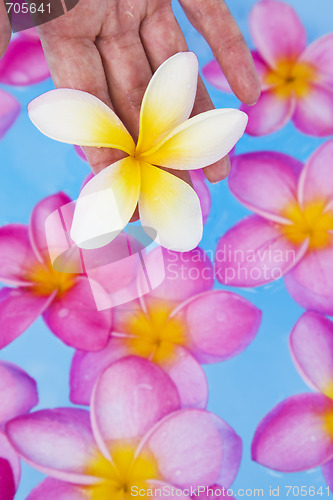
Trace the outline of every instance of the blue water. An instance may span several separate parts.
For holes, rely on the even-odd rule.
[[[287,498],[283,488],[287,485],[325,486],[320,469],[297,474],[282,474],[271,471],[251,462],[250,447],[254,432],[260,420],[279,402],[289,396],[310,390],[298,374],[289,355],[288,340],[291,329],[303,311],[289,296],[282,280],[271,285],[257,289],[233,289],[256,304],[263,312],[263,320],[258,336],[246,351],[236,358],[220,364],[206,367],[210,388],[209,409],[224,418],[243,437],[244,449],[242,465],[238,476],[233,486],[234,492],[239,488],[250,489],[263,488],[268,499],[269,486],[280,487],[280,498]],[[49,140],[39,133],[30,122],[26,110],[26,105],[31,99],[52,88],[52,82],[48,81],[22,90],[2,86],[17,97],[22,105],[23,110],[18,120],[0,144],[0,225],[16,222],[27,223],[32,209],[40,199],[61,190],[76,198],[82,181],[89,169],[76,155],[72,147]],[[69,368],[73,352],[48,331],[40,318],[18,339],[0,353],[0,357],[18,364],[32,375],[38,382],[40,402],[38,408],[50,408],[60,406],[71,406],[68,397]],[[249,212],[232,197],[225,182],[210,187],[213,201],[212,211],[206,225],[202,246],[211,252],[215,249],[219,236]],[[252,138],[245,136],[237,147],[237,153],[260,150],[274,150],[290,154],[303,161],[321,144],[322,140],[303,136],[290,124],[282,130],[265,138]],[[288,0],[294,6],[306,27],[309,42],[332,30],[333,0],[306,1],[302,0]],[[211,59],[210,49],[201,37],[196,33],[175,3],[175,11],[186,36],[190,48],[197,53],[201,66]],[[254,0],[232,0],[230,6],[250,46],[252,46],[247,19]],[[40,482],[44,476],[23,463],[22,479],[16,498],[22,500],[34,486]],[[238,107],[238,101],[235,97],[224,94],[208,85],[209,91],[216,107]],[[223,288],[217,283],[215,288]]]

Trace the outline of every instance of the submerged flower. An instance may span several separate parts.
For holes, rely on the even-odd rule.
[[[114,361],[130,354],[149,359],[159,365],[166,371],[177,386],[183,407],[206,407],[208,394],[206,377],[199,363],[215,363],[229,358],[238,354],[246,348],[256,335],[261,321],[261,312],[252,304],[240,296],[230,292],[218,290],[212,290],[214,281],[212,265],[206,254],[198,248],[190,252],[178,253],[163,249],[163,258],[166,275],[162,284],[140,299],[113,309],[114,319],[110,341],[106,348],[94,353],[75,352],[71,371],[71,400],[78,404],[89,404],[93,387],[100,373]],[[160,275],[159,249],[154,249],[146,258],[146,265],[152,275]],[[141,271],[138,276],[138,290],[145,279],[145,272]]]
[[[2,139],[6,133],[15,122],[19,114],[21,109],[20,104],[15,97],[10,94],[4,90],[0,89],[0,139]]]
[[[3,429],[6,422],[20,415],[28,413],[38,402],[38,395],[35,381],[25,372],[20,368],[10,363],[0,361],[0,399],[1,403],[0,408],[0,492],[1,500],[13,500],[20,478],[20,463],[18,455],[10,443]]]
[[[84,273],[62,272],[55,269],[51,264],[45,230],[45,222],[49,215],[64,205],[68,206],[71,201],[65,194],[60,193],[44,199],[38,203],[32,213],[30,225],[12,224],[0,228],[0,280],[11,286],[0,289],[0,348],[4,347],[22,333],[41,315],[51,331],[67,344],[77,348],[91,350],[103,348],[107,343],[112,322],[111,310],[98,312],[88,278]],[[114,277],[104,269],[104,274],[99,276],[99,294],[104,293],[103,282],[109,292],[118,286]],[[123,267],[121,261],[117,266],[120,274],[115,277],[122,275]],[[65,236],[59,233],[59,242]],[[94,279],[92,270],[90,280]],[[54,239],[58,236],[53,234]]]
[[[250,26],[253,39],[259,52],[253,52],[254,61],[260,78],[262,89],[262,94],[257,104],[251,107],[242,104],[241,109],[249,115],[249,122],[246,132],[252,135],[261,135],[271,133],[281,128],[291,119],[299,130],[304,133],[316,136],[324,136],[333,134],[333,34],[325,35],[306,47],[306,32],[299,18],[291,6],[274,0],[263,0],[255,4],[250,16]],[[231,90],[224,76],[216,61],[212,61],[203,70],[206,77],[212,84],[226,91]]]
[[[38,411],[28,416],[16,418],[7,425],[9,439],[19,454],[38,470],[50,476],[29,494],[28,500],[44,500],[52,497],[58,500],[128,500],[133,497],[133,491],[142,490],[140,497],[152,496],[149,490],[166,487],[183,489],[220,484],[229,487],[237,474],[241,457],[241,440],[229,425],[215,415],[203,410],[180,410],[179,395],[172,381],[160,368],[146,360],[130,357],[113,363],[99,378],[92,395],[90,417],[88,412],[82,409],[66,408]],[[180,499],[189,497],[181,494]]]
[[[139,137],[136,145],[124,126],[112,110],[94,96],[77,90],[60,89],[49,92],[34,100],[29,106],[29,115],[34,124],[49,137],[64,142],[85,146],[117,148],[125,152],[128,156],[106,168],[92,178],[81,192],[77,204],[71,232],[72,238],[80,248],[96,248],[107,244],[127,225],[138,203],[140,216],[143,227],[152,228],[157,232],[157,241],[163,246],[180,251],[190,250],[197,246],[202,237],[202,217],[198,197],[190,185],[164,169],[190,170],[203,168],[224,157],[243,134],[248,119],[244,113],[233,109],[212,110],[189,119],[196,95],[198,70],[198,60],[192,52],[177,54],[166,61],[155,73],[145,93],[141,108]]]
[[[216,253],[217,278],[225,284],[239,286],[258,286],[272,281],[284,275],[287,288],[294,299],[304,307],[314,309],[325,314],[333,314],[333,186],[332,177],[333,155],[333,141],[328,141],[313,154],[304,166],[296,160],[283,154],[271,152],[250,153],[233,158],[232,169],[229,179],[230,189],[237,199],[256,214],[243,219],[228,231],[219,241]]]
[[[298,472],[324,465],[323,471],[327,480],[332,484],[333,478],[332,460],[333,456],[333,322],[316,313],[307,312],[299,319],[290,336],[290,345],[292,356],[298,370],[307,384],[318,393],[308,393],[292,396],[275,407],[262,421],[256,431],[252,445],[252,452],[253,460],[269,468],[284,472]]]
[[[49,71],[40,40],[36,29],[30,29],[19,34],[11,41],[4,56],[0,60],[0,83],[15,86],[26,86],[38,83],[50,77]]]

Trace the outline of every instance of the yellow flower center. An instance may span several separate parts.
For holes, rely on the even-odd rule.
[[[90,500],[103,500],[107,499],[118,500],[128,500],[133,499],[132,488],[136,488],[142,490],[147,490],[151,486],[146,482],[153,479],[160,479],[158,468],[155,460],[153,456],[147,452],[141,453],[139,457],[135,457],[135,447],[123,443],[119,443],[111,448],[112,463],[107,460],[98,452],[95,459],[89,464],[86,470],[86,474],[101,478],[101,482],[95,485],[86,487]],[[140,498],[146,498],[146,496],[140,496]]]
[[[283,60],[278,64],[276,69],[269,71],[265,78],[265,83],[273,87],[275,94],[282,99],[287,99],[293,95],[299,99],[307,97],[312,88],[312,84],[316,81],[317,77],[316,69],[310,64],[306,62],[296,62],[292,60]]]
[[[283,226],[282,230],[285,236],[293,243],[299,245],[309,238],[309,249],[323,249],[330,246],[331,240],[330,232],[333,231],[333,212],[326,209],[325,203],[319,201],[310,203],[303,208],[297,203],[290,204],[282,214],[292,222],[292,224]]]
[[[74,280],[75,274],[65,273],[60,272],[54,269],[51,264],[43,264],[39,263],[31,269],[25,278],[34,284],[32,290],[38,295],[46,296],[49,295],[55,291],[60,295],[69,290],[74,284]]]
[[[169,304],[161,303],[157,303],[149,308],[148,313],[141,310],[133,314],[129,320],[126,329],[130,335],[125,339],[134,355],[135,354],[142,357],[147,358],[156,363],[162,363],[171,359],[175,354],[176,347],[185,344],[185,327],[178,319],[170,317],[172,309]]]

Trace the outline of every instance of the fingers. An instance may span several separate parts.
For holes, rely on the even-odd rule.
[[[187,44],[183,34],[173,13],[170,2],[162,2],[155,9],[148,13],[141,25],[140,34],[143,45],[153,71],[157,69],[160,64],[173,55],[178,52],[188,50]],[[205,168],[204,172],[207,178],[211,182],[217,182],[225,178],[228,174],[230,170],[230,162],[227,156],[213,165]],[[192,114],[195,115],[209,110],[215,108],[202,81],[199,77],[197,95]],[[177,172],[173,170],[176,175],[190,183],[190,178],[188,172]]]
[[[95,31],[84,24],[89,17],[89,13],[84,10],[78,10],[80,4],[75,9],[64,16],[38,28],[41,39],[52,77],[56,87],[72,88],[89,92],[105,102],[108,106],[112,107],[112,103],[109,95],[107,83],[101,57],[95,43]],[[106,148],[83,148],[94,173],[98,173],[102,169],[124,156],[123,152]],[[100,28],[96,21],[96,34]]]
[[[0,58],[2,57],[6,50],[8,46],[10,40],[11,34],[11,28],[6,9],[4,2],[1,1],[0,4]]]
[[[188,18],[192,24],[204,37],[210,46],[216,59],[219,63],[232,89],[238,98],[243,102],[249,105],[254,104],[258,99],[260,95],[260,84],[255,69],[251,54],[241,33],[227,6],[223,0],[179,0]]]
[[[135,140],[137,140],[139,128],[139,118],[142,99],[147,86],[152,76],[152,71],[140,39],[139,30],[141,19],[140,10],[133,7],[133,12],[125,11],[121,1],[116,13],[114,12],[111,20],[104,23],[102,31],[96,41],[96,45],[101,55],[110,94],[115,110]]]

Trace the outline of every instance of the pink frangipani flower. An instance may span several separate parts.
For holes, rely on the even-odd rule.
[[[111,309],[98,312],[91,289],[91,284],[94,274],[94,269],[90,273],[89,281],[85,274],[61,272],[52,267],[49,255],[45,231],[45,222],[49,215],[63,206],[71,203],[71,199],[62,192],[48,197],[39,202],[33,210],[29,226],[18,224],[11,224],[0,228],[0,280],[11,286],[0,289],[0,348],[6,346],[27,329],[40,314],[52,332],[68,345],[82,349],[92,350],[104,348],[108,340],[112,323]],[[117,277],[124,274],[122,262],[118,262],[116,276],[105,271],[99,275],[99,293],[108,293],[117,287]],[[106,246],[102,253],[109,250]],[[126,273],[134,271],[126,269]]]
[[[111,338],[105,349],[93,353],[77,352],[74,356],[71,371],[71,400],[78,404],[89,404],[93,387],[99,375],[105,368],[118,359],[128,355],[137,355],[155,362],[165,370],[177,386],[183,407],[191,407],[206,408],[208,393],[207,380],[199,363],[213,363],[225,360],[238,354],[246,348],[256,335],[261,321],[261,311],[248,301],[240,296],[230,292],[213,289],[213,271],[211,262],[207,256],[200,248],[189,252],[179,253],[163,249],[163,253],[166,276],[162,284],[143,297],[126,305],[113,308],[114,318]],[[157,249],[147,255],[146,261],[152,273],[159,274],[159,254]],[[141,270],[138,275],[138,289],[145,275]]]
[[[90,413],[83,409],[65,408],[38,411],[29,415],[12,420],[6,427],[10,441],[19,454],[31,465],[50,477],[30,493],[27,500],[97,500],[106,498],[116,500],[128,500],[133,497],[133,491],[141,490],[148,496],[152,496],[149,491],[167,486],[183,489],[214,484],[223,484],[228,488],[237,474],[241,457],[241,440],[229,425],[215,415],[203,410],[180,410],[180,400],[176,387],[168,376],[156,365],[137,357],[128,357],[115,363],[102,373],[96,384],[92,395]],[[184,493],[180,498],[188,498]]]
[[[15,122],[20,112],[21,107],[19,103],[16,98],[4,90],[0,89],[0,139],[2,139],[6,133]]]
[[[29,31],[29,34],[22,33],[18,35],[11,41],[5,54],[0,61],[0,83],[15,86],[26,86],[38,83],[50,77],[50,75],[42,47],[37,31],[34,29]]]
[[[251,107],[242,104],[241,109],[248,114],[249,120],[246,132],[252,135],[258,136],[271,133],[281,128],[291,119],[300,131],[307,134],[317,136],[325,136],[333,134],[333,34],[328,34],[318,39],[306,47],[306,32],[299,18],[293,8],[285,3],[273,0],[263,0],[256,3],[250,15],[250,25],[252,36],[258,51],[252,53],[258,74],[261,80],[262,94],[257,104]],[[204,67],[203,72],[210,83],[225,91],[231,90],[217,62],[214,60]]]
[[[13,500],[20,478],[20,464],[18,455],[11,445],[4,431],[4,426],[6,422],[20,415],[28,413],[38,402],[38,397],[36,383],[28,374],[18,367],[10,363],[0,361],[0,465],[0,494],[1,500]]]
[[[238,156],[233,159],[229,183],[230,189],[239,201],[256,213],[238,222],[219,241],[216,254],[216,267],[218,280],[228,285],[253,287],[268,283],[284,275],[287,288],[294,299],[303,307],[327,314],[333,314],[333,186],[332,180],[333,152],[333,141],[329,141],[316,150],[304,166],[293,158],[280,153],[270,152],[252,153]]]
[[[290,348],[296,367],[307,384],[318,392],[314,393],[306,393],[290,397],[275,407],[262,421],[257,428],[252,445],[252,452],[253,460],[269,468],[284,472],[293,472],[302,471],[319,466],[324,466],[323,471],[328,482],[332,485],[333,479],[332,461],[333,457],[333,322],[317,313],[307,311],[295,325],[290,337]]]

